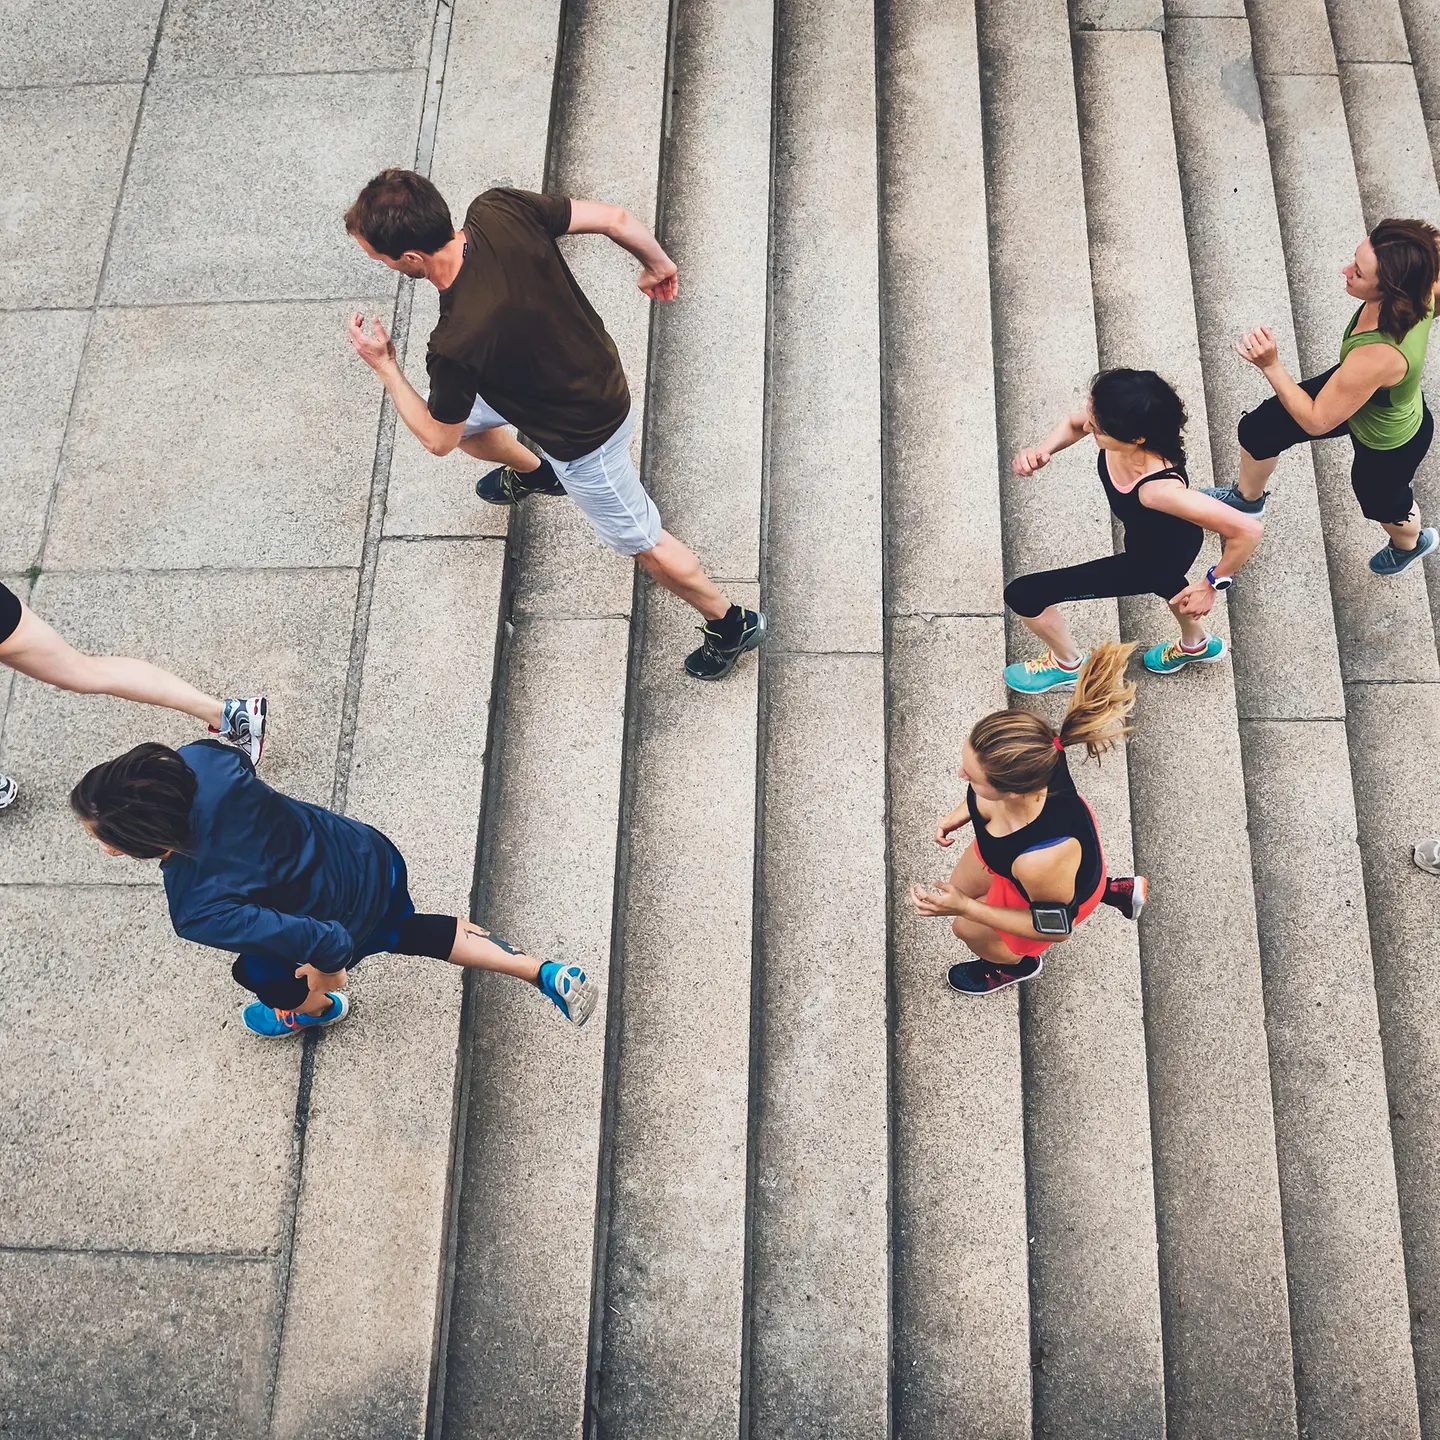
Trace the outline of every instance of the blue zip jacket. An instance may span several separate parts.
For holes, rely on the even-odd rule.
[[[394,847],[382,834],[367,825],[281,794],[256,777],[247,756],[216,741],[203,740],[182,746],[178,752],[199,781],[191,813],[191,841],[188,854],[174,853],[160,862],[174,930],[183,938],[223,950],[268,957],[333,972],[342,969],[388,910]]]

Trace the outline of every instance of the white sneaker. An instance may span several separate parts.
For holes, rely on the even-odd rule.
[[[253,766],[258,766],[263,750],[268,703],[265,696],[246,699],[227,699],[223,701],[221,728],[211,731],[221,742],[239,749],[248,756]]]
[[[1429,838],[1416,844],[1412,850],[1414,862],[1419,868],[1433,875],[1440,876],[1440,838]]]

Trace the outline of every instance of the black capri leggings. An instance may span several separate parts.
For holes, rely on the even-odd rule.
[[[1351,435],[1347,422],[1318,437],[1305,431],[1284,407],[1278,397],[1272,397],[1242,417],[1237,428],[1239,443],[1255,460],[1268,460],[1297,445],[1315,440],[1350,436],[1354,452],[1350,482],[1364,517],[1381,524],[1404,525],[1414,508],[1413,477],[1430,447],[1434,431],[1433,417],[1422,397],[1423,415],[1421,427],[1407,443],[1392,450],[1373,450]],[[1299,383],[1313,400],[1339,366]]]
[[[242,954],[232,963],[232,976],[238,984],[255,994],[260,1001],[274,1009],[294,1010],[304,1003],[309,993],[308,981],[295,973],[296,966],[292,963],[259,956]],[[397,940],[391,948],[392,953],[447,960],[454,946],[457,926],[456,917],[427,914],[410,914],[399,922]]]
[[[1019,616],[1034,618],[1050,605],[1078,600],[1148,594],[1156,594],[1167,603],[1188,586],[1187,572],[1203,544],[1203,532],[1198,530],[1194,548],[1187,557],[1182,550],[1167,557],[1176,568],[1159,571],[1132,552],[1127,551],[1071,566],[1020,576],[1005,586],[1004,603]]]

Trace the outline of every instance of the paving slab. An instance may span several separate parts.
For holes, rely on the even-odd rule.
[[[1393,0],[1326,0],[1337,57],[1342,64],[1361,62],[1408,64],[1411,58],[1399,5]]]
[[[162,0],[115,0],[99,8],[79,0],[16,0],[7,8],[7,30],[0,42],[0,87],[139,81],[145,78],[162,8]]]
[[[227,571],[43,575],[31,600],[35,609],[75,646],[90,653],[133,655],[153,661],[215,696],[269,694],[271,710],[262,775],[274,787],[314,803],[329,804],[355,603],[356,571],[312,570],[293,572]],[[203,736],[205,727],[190,717],[107,697],[75,695],[19,677],[7,717],[1,766],[24,785],[20,802],[5,817],[5,845],[0,851],[0,883],[160,883],[158,869],[133,865],[118,882],[118,861],[106,858],[70,817],[67,798],[72,785],[92,766],[148,739],[178,746]]]
[[[1440,1203],[1440,1094],[1436,1078],[1440,1073],[1440,957],[1435,946],[1436,880],[1413,865],[1410,850],[1416,840],[1440,833],[1440,767],[1435,762],[1440,732],[1440,686],[1404,684],[1350,686],[1348,723],[1352,754],[1423,755],[1430,759],[1397,786],[1392,769],[1354,769],[1359,841],[1363,857],[1381,1036],[1383,1041],[1410,1309],[1411,1333],[1423,1433],[1429,1434],[1440,1421]]]
[[[1440,115],[1440,4],[1435,0],[1400,0],[1399,6],[1423,111],[1428,121],[1433,123]]]
[[[777,34],[771,302],[769,524],[779,542],[768,547],[767,596],[774,648],[789,651],[880,651],[882,641],[880,505],[881,452],[877,186],[874,33],[870,10],[852,0],[839,4],[799,0],[780,7]]]
[[[20,572],[34,562],[40,551],[45,519],[90,317],[78,311],[0,312],[0,349],[10,360],[0,378],[0,428],[8,439],[6,463],[0,475],[0,511],[7,519],[0,537],[0,570]]]
[[[1255,70],[1262,79],[1267,76],[1338,77],[1338,66],[1324,0],[1254,0],[1250,7],[1249,16]],[[1277,198],[1286,178],[1275,169]],[[1283,232],[1287,215],[1282,203],[1280,212]]]
[[[749,1433],[758,1440],[858,1440],[885,1433],[889,1408],[888,1085],[883,671],[881,655],[789,655],[769,657],[764,779],[762,902],[766,928],[757,1002],[760,1027],[754,1129]],[[796,905],[796,896],[822,886],[823,906]]]
[[[298,5],[279,0],[171,0],[154,63],[157,76],[206,76],[286,72],[379,71],[426,68],[435,8],[434,0],[308,0]]]
[[[70,419],[45,564],[58,570],[359,565],[364,537],[380,398],[370,372],[351,352],[344,329],[355,308],[376,306],[374,301],[163,307],[98,312]],[[237,331],[283,337],[282,347],[261,366],[234,342]]]
[[[112,241],[103,298],[106,303],[137,304],[195,301],[350,297],[393,292],[393,273],[366,258],[344,230],[342,215],[365,181],[385,165],[412,166],[424,81],[423,71],[353,75],[322,74],[151,81]],[[252,345],[263,358],[274,340],[261,332]]]
[[[504,977],[478,975],[474,996],[476,1015],[447,1362],[443,1434],[525,1440],[580,1434],[584,1408],[591,1305],[593,1210],[596,1184],[628,641],[626,620],[515,620],[504,693],[505,721],[494,759],[501,771],[482,922],[542,959],[578,963],[602,986],[602,999],[584,1031],[576,1032],[530,989]],[[561,683],[583,673],[584,685]],[[571,1238],[557,1246],[557,1227]]]
[[[252,998],[233,983],[227,954],[190,945],[173,936],[163,896],[151,885],[7,888],[0,936],[0,984],[7,999],[0,1041],[6,1056],[0,1129],[0,1245],[169,1251],[273,1251],[281,1241],[288,1187],[299,1047],[261,1045],[240,1024],[241,1002]],[[140,863],[117,859],[112,865],[138,870]],[[157,1034],[156,1015],[171,1017]]]
[[[142,1435],[149,1440],[207,1440],[262,1433],[265,1419],[265,1347],[274,1280],[271,1264],[218,1257],[201,1262],[185,1257],[0,1252],[0,1291],[7,1301],[0,1309],[0,1430],[13,1435],[89,1440]]]
[[[141,94],[139,84],[90,85],[79,89],[39,88],[0,91],[0,138],[10,175],[25,176],[25,185],[8,189],[3,229],[0,233],[0,308],[88,306],[94,301]],[[65,236],[64,263],[56,264],[57,236]]]
[[[892,1080],[894,1189],[892,1235],[896,1427],[901,1435],[938,1439],[962,1433],[1017,1435],[1030,1433],[1032,1356],[1023,1100],[1017,993],[992,1006],[971,1003],[947,987],[947,966],[968,956],[945,922],[915,916],[907,888],[947,873],[970,834],[962,830],[954,850],[943,850],[932,841],[935,823],[963,793],[955,772],[965,736],[976,718],[1003,705],[1004,623],[998,618],[895,618],[889,632],[890,729],[888,755],[891,846],[893,1030]]]
[[[1146,30],[1164,32],[1164,0],[1070,0],[1070,23],[1076,32],[1085,32],[1125,30]]]
[[[885,356],[883,401],[885,409],[886,607],[889,614],[1001,613],[1000,512],[994,418],[994,368],[983,361],[992,346],[984,161],[973,7],[944,8],[911,3],[891,6],[880,43],[880,242]]]
[[[687,11],[677,32],[671,78],[671,116],[663,215],[664,240],[679,268],[680,298],[654,311],[654,361],[649,400],[653,440],[647,460],[647,483],[671,532],[684,537],[714,577],[755,581],[759,575],[762,443],[764,424],[773,7],[764,0],[734,1]]]
[[[274,1419],[276,1435],[423,1435],[443,1274],[460,1038],[461,971],[423,958],[376,956],[354,972],[351,1021],[325,1036],[316,1057]],[[468,914],[486,766],[488,700],[499,622],[503,545],[495,541],[382,542],[369,620],[347,810],[390,836],[406,858],[412,897],[421,913]],[[346,1264],[335,1264],[336,1236],[343,1236]]]
[[[740,1424],[751,1030],[757,668],[747,664],[719,688],[686,683],[677,659],[692,633],[693,612],[657,586],[646,585],[643,597],[643,645],[635,702],[624,908],[624,961],[615,992],[618,1007],[609,1222],[604,1239],[603,1335],[596,1394],[599,1423],[607,1436],[683,1440],[736,1435]],[[752,484],[759,486],[758,443],[749,447]],[[754,585],[736,590],[743,604],[758,603]]]

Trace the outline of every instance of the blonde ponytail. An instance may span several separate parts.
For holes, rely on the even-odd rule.
[[[1120,743],[1133,729],[1125,723],[1134,709],[1136,689],[1134,682],[1125,680],[1125,671],[1135,644],[1107,642],[1095,647],[1080,671],[1069,707],[1060,727],[1058,738],[1062,747],[1083,744],[1091,758],[1097,759]]]

